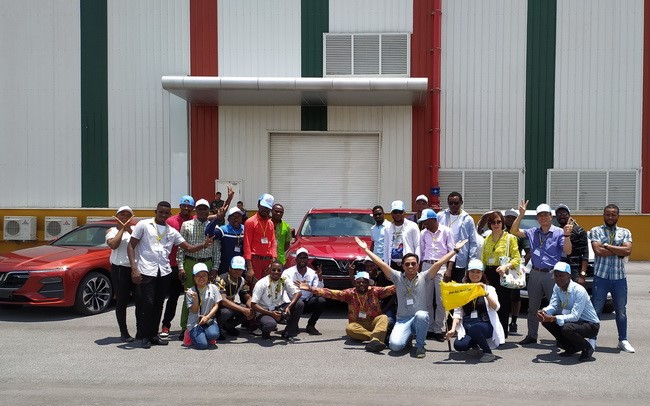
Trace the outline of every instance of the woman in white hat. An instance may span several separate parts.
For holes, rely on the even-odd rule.
[[[206,349],[211,345],[215,345],[217,339],[220,335],[220,330],[215,318],[222,297],[217,286],[208,282],[208,269],[206,264],[200,262],[193,265],[193,277],[195,285],[186,291],[186,302],[189,310],[187,326],[184,341],[184,345],[192,345],[198,349]]]

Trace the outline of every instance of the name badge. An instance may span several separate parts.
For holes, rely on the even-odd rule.
[[[535,249],[533,253],[535,255],[539,257],[540,255],[541,257],[541,251],[540,253],[539,249]]]
[[[366,318],[367,316],[368,315],[364,312],[359,312],[359,318]]]
[[[265,237],[264,237],[260,239],[262,245],[263,244],[269,244],[269,242],[267,238]]]
[[[235,246],[237,247],[234,247],[234,252],[241,252],[241,248],[239,246]]]
[[[472,311],[470,315],[470,318],[478,318],[478,312],[476,311]]]
[[[414,300],[412,299],[408,299],[407,298],[406,303],[408,306],[412,306],[414,304]]]
[[[563,315],[567,315],[571,313],[571,310],[569,309],[563,309],[562,312]]]
[[[494,258],[490,258],[489,257],[488,262],[490,265],[494,265],[495,261]]]

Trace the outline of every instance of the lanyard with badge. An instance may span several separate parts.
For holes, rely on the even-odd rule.
[[[366,306],[368,299],[368,295],[367,291],[364,295],[364,301],[362,302],[358,292],[355,292],[359,306],[359,313],[358,317],[363,319],[367,318]]]
[[[538,257],[542,256],[541,255],[541,251],[540,251],[544,244],[547,239],[552,235],[552,231],[550,230],[546,233],[545,234],[545,238],[542,239],[542,233],[540,228],[538,231],[539,238],[538,236],[539,242],[539,246],[536,250],[535,248],[534,254]]]
[[[261,239],[260,240],[261,244],[269,244],[269,241],[267,237],[266,237],[268,225],[268,223],[265,224],[261,223],[260,224],[261,228],[262,226],[262,231],[263,235]]]
[[[414,303],[414,295],[413,295],[415,288],[416,290],[418,279],[418,278],[417,274],[413,281],[410,281],[404,276],[405,279],[404,284],[407,290],[407,294],[406,305],[411,307]]]
[[[161,226],[156,223],[155,224],[155,219],[154,217],[152,224],[156,233],[156,242],[153,246],[153,251],[158,253],[162,255],[166,255],[166,252],[161,242],[163,238],[167,233],[168,225],[166,224],[162,230],[162,233],[160,230]]]
[[[562,298],[560,294],[558,294],[560,301],[560,302],[562,309],[562,314],[565,315],[570,314],[571,312],[571,310],[567,308],[569,301],[569,295],[568,286],[567,288],[565,298],[567,300],[563,301],[562,302]]]

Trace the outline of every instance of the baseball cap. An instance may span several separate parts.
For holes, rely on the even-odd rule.
[[[201,262],[197,263],[193,266],[193,275],[196,275],[201,272],[208,272],[208,269],[206,264]]]
[[[513,208],[506,210],[504,216],[506,217],[511,216],[518,217],[519,213]]]
[[[404,202],[400,200],[396,200],[391,203],[391,212],[396,211],[405,211],[405,207]]]
[[[428,198],[424,195],[418,195],[415,200],[416,202],[422,200],[423,200],[428,203]]]
[[[482,261],[478,259],[471,259],[469,263],[467,269],[470,270],[479,270],[483,272],[484,270],[484,265]]]
[[[205,199],[201,199],[197,201],[195,207],[197,207],[203,205],[209,208],[210,206],[209,202]]]
[[[237,207],[233,207],[228,210],[226,218],[227,217],[228,219],[231,215],[236,213],[243,214],[241,210],[240,211]]]
[[[561,209],[563,209],[570,213],[570,210],[568,206],[564,204],[559,204],[555,210],[556,212]]]
[[[299,248],[296,252],[296,257],[301,254],[303,253],[308,255],[308,250],[306,248],[303,247]]]
[[[180,199],[180,203],[179,204],[183,205],[187,205],[194,206],[195,202],[192,196],[186,195]]]
[[[245,270],[246,266],[245,265],[245,259],[241,256],[236,256],[232,258],[230,266],[234,269]]]
[[[435,219],[437,222],[437,214],[431,209],[425,209],[424,211],[423,209],[421,216],[417,221],[419,223],[425,221],[429,219]]]
[[[547,204],[540,204],[536,209],[536,214],[538,214],[546,212],[551,213],[551,209],[549,205]]]
[[[571,274],[571,270],[570,265],[564,262],[561,261],[556,263],[553,269],[555,271],[564,272],[570,274]]]
[[[132,214],[130,215],[134,215],[133,210],[128,206],[122,206],[118,208],[116,212],[116,215],[120,213],[121,212],[126,211],[130,213]]]
[[[368,272],[362,271],[360,271],[355,274],[355,280],[360,279],[365,279],[370,280],[370,276]]]
[[[272,207],[274,203],[274,198],[272,195],[268,194],[265,193],[260,196],[258,200],[260,205],[269,209],[272,209]]]

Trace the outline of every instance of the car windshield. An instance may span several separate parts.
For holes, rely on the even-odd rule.
[[[105,236],[109,226],[105,225],[104,226],[98,225],[91,225],[78,228],[66,234],[52,243],[53,246],[76,246],[91,247],[106,246]]]
[[[373,219],[369,214],[357,213],[320,213],[318,214],[309,214],[306,218],[299,234],[303,236],[370,236],[370,229],[374,223]]]

